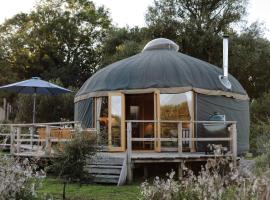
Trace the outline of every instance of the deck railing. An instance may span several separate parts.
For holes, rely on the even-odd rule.
[[[211,143],[215,142],[222,142],[220,143],[229,142],[229,148],[226,154],[227,156],[231,156],[235,163],[237,155],[237,136],[236,121],[182,121],[160,120],[127,120],[127,161],[128,177],[133,173],[130,171],[132,168],[132,150],[133,152],[132,144],[135,142],[154,142],[155,147],[156,151],[162,151],[161,146],[162,142],[172,142],[177,143],[177,152],[180,154],[184,154],[183,149],[183,142],[188,142],[190,148],[190,152],[203,152],[198,150],[197,151],[194,143],[202,142],[206,143],[207,142]],[[227,137],[219,137],[218,135],[215,137],[196,137],[194,133],[195,133],[194,128],[199,125],[225,125],[227,132]],[[132,123],[153,123],[155,127],[155,132],[152,137],[144,138],[132,137]],[[161,123],[164,124],[177,124],[177,137],[162,138],[160,132],[160,127]],[[187,137],[184,130],[183,124],[189,125],[189,136]],[[127,179],[132,179],[131,177]]]
[[[9,148],[11,155],[30,156],[49,156],[53,154],[52,146],[55,144],[60,144],[64,142],[70,141],[70,140],[77,131],[76,129],[80,130],[80,126],[79,122],[74,121],[70,122],[58,122],[46,123],[24,124],[0,124],[0,137],[2,138],[2,142],[0,142],[0,148]]]

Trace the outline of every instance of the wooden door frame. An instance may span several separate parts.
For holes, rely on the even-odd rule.
[[[123,93],[119,92],[110,92],[108,95],[108,150],[114,152],[116,151],[121,152],[125,151],[126,146],[126,142],[125,123],[125,96]],[[120,147],[113,147],[112,144],[112,136],[111,127],[112,123],[111,116],[111,100],[112,96],[120,96],[121,98],[121,128],[120,137],[121,139],[120,143],[121,143]]]
[[[161,91],[158,90],[154,91],[154,121],[158,122],[153,124],[155,124],[154,133],[155,131],[155,143],[154,148],[155,146],[154,150],[157,152],[160,152],[161,150],[161,142],[160,140],[161,136],[160,117],[160,92]]]

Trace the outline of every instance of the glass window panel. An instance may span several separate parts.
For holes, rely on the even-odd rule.
[[[99,138],[101,145],[107,146],[108,144],[108,97],[101,97],[101,104],[99,120],[100,128],[100,138]]]
[[[90,128],[95,128],[95,118],[96,120],[95,115],[95,109],[96,111],[95,104],[95,100],[96,99],[92,98],[91,105],[90,104],[91,110],[91,116],[92,114],[90,124]]]
[[[111,99],[111,126],[112,142],[112,146],[115,147],[120,147],[121,145],[121,127],[122,109],[121,111],[122,105],[122,100],[121,96],[112,96]]]
[[[160,94],[160,114],[161,120],[172,120],[187,121],[191,120],[192,112],[193,114],[192,108],[193,110],[192,92],[185,92],[187,93],[175,94]],[[177,138],[178,134],[177,123],[161,123],[161,137],[164,138]],[[177,142],[162,142],[161,146],[164,147],[177,147]],[[189,123],[184,123],[183,125],[183,129],[189,129]]]

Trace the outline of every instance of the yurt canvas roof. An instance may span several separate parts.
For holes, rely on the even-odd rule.
[[[237,99],[247,100],[248,97],[246,92],[238,81],[231,75],[227,76],[233,87],[229,90],[220,82],[219,76],[223,74],[223,70],[211,64],[184,54],[177,52],[178,46],[172,41],[165,39],[157,39],[148,43],[142,52],[133,56],[111,64],[100,70],[87,80],[76,95],[75,102],[92,96],[104,94],[109,91],[142,89],[157,88],[162,92],[182,92],[192,90],[203,94],[222,95],[236,98]]]

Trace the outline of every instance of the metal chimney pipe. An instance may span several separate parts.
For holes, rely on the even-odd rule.
[[[223,37],[223,75],[219,75],[219,79],[220,81],[223,85],[225,87],[230,90],[231,90],[232,86],[229,80],[228,75],[228,44],[229,36],[225,35]]]
[[[228,50],[229,36],[225,35],[223,35],[223,75],[224,77],[228,77]]]

